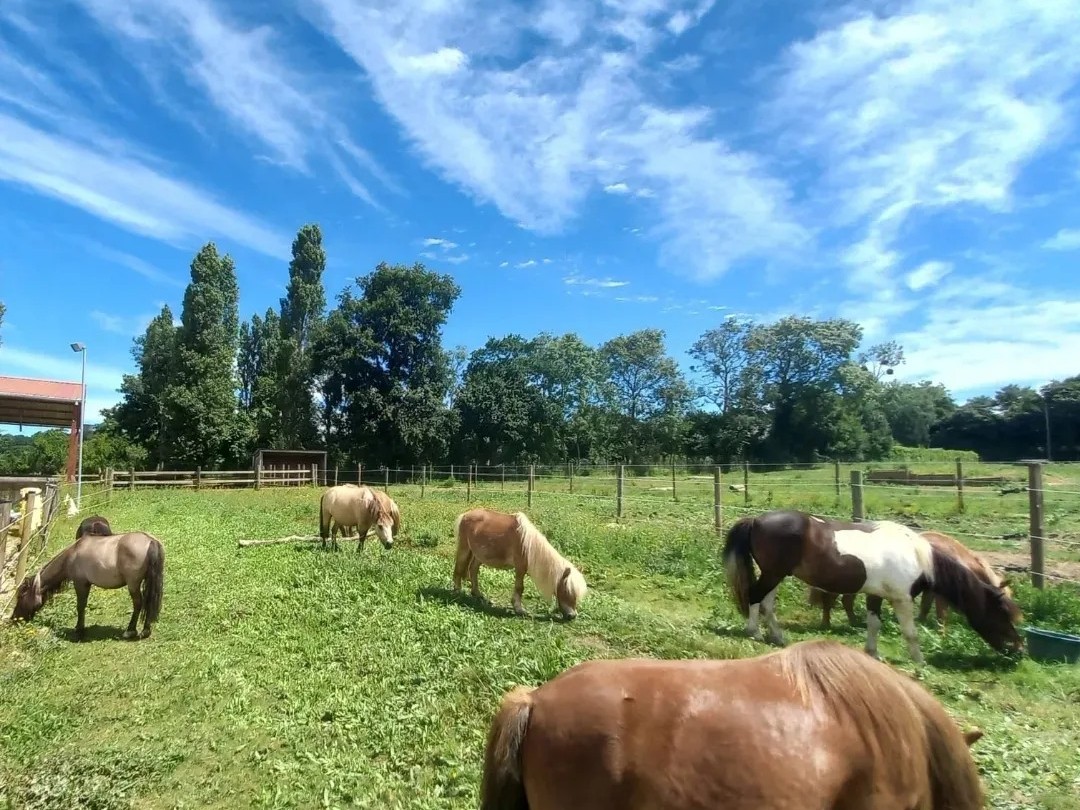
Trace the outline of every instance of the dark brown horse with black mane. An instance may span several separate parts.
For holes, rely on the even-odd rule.
[[[127,586],[133,609],[124,638],[135,638],[139,614],[144,613],[143,629],[139,637],[146,638],[151,634],[151,626],[158,619],[162,601],[164,560],[164,550],[158,539],[144,532],[130,532],[116,535],[100,536],[86,534],[50,559],[35,575],[26,577],[16,591],[16,600],[11,619],[28,621],[69,582],[73,583],[77,600],[76,640],[85,638],[85,610],[92,585],[108,590]]]
[[[1014,625],[1021,611],[1002,589],[979,578],[964,563],[942,546],[935,546],[911,528],[889,521],[855,523],[823,518],[792,510],[776,510],[737,521],[728,531],[723,556],[728,582],[742,615],[748,617],[747,632],[753,637],[759,636],[758,613],[763,609],[773,643],[784,643],[775,612],[775,600],[779,585],[789,574],[822,591],[839,594],[867,593],[867,629],[866,652],[876,657],[882,602],[887,599],[895,612],[910,655],[916,663],[923,663],[914,618],[913,598],[928,589],[941,596],[966,617],[971,627],[992,647],[1001,652],[1023,649],[1023,642]],[[760,580],[754,577],[753,562],[761,569]]]
[[[518,686],[505,694],[488,730],[480,792],[480,810],[789,810],[807,808],[826,810],[980,810],[985,806],[982,786],[969,747],[983,735],[977,728],[963,733],[936,698],[907,675],[835,641],[813,640],[753,658],[730,660],[596,659],[576,665],[537,688]]]

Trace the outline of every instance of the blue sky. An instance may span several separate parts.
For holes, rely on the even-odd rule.
[[[788,313],[855,318],[871,340],[898,339],[908,352],[901,379],[937,379],[961,399],[1013,381],[1034,384],[1080,372],[1080,93],[1080,4],[1073,0],[921,0],[853,3],[680,0],[547,0],[529,4],[505,0],[285,0],[260,4],[219,0],[3,0],[0,15],[0,297],[6,304],[0,374],[79,379],[73,339],[88,344],[90,412],[114,403],[121,373],[131,370],[130,342],[165,301],[179,314],[190,258],[211,238],[237,261],[242,317],[275,305],[284,291],[291,238],[305,221],[322,224],[329,261],[325,280],[330,298],[381,260],[424,263],[455,276],[464,291],[446,330],[446,343],[477,347],[490,335],[576,330],[593,343],[645,325],[663,328],[680,363],[693,339],[731,313],[769,320]]]

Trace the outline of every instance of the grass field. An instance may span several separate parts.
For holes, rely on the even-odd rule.
[[[612,484],[581,477],[571,497],[554,481],[540,480],[530,515],[561,551],[580,565],[592,588],[575,623],[555,622],[529,582],[524,601],[532,616],[521,620],[508,611],[512,574],[482,569],[480,581],[494,608],[450,594],[453,517],[466,507],[464,487],[392,487],[405,519],[404,535],[389,553],[371,539],[361,555],[350,544],[331,554],[305,543],[237,549],[239,539],[314,532],[317,494],[312,488],[116,493],[105,513],[116,528],[142,528],[162,538],[166,549],[165,597],[161,620],[149,641],[121,642],[131,603],[124,592],[93,590],[87,612],[88,642],[73,644],[74,595],[65,591],[28,626],[0,628],[0,808],[298,807],[475,808],[487,721],[503,691],[516,683],[539,683],[584,658],[625,656],[726,657],[756,655],[770,648],[746,638],[717,566],[718,541],[711,529],[711,482],[687,476],[676,482],[676,503],[662,478],[628,480],[625,522],[613,519]],[[998,657],[954,616],[943,639],[930,624],[919,629],[928,665],[919,675],[964,726],[977,725],[987,732],[974,749],[993,808],[1080,808],[1080,668]],[[1026,527],[1026,495],[968,494],[965,514],[954,513],[956,493],[875,493],[867,493],[867,516],[897,514],[995,536]],[[797,504],[827,513],[850,514],[848,501],[837,502],[824,474],[762,476],[751,483],[751,508]],[[1044,625],[1080,627],[1080,592],[1064,583],[1039,594],[1020,581],[1016,587],[1028,620]],[[789,641],[822,635],[802,588],[789,579],[777,606]],[[525,507],[519,483],[486,482],[472,501],[508,510]],[[891,613],[887,613],[880,646],[889,663],[913,673]],[[860,649],[866,633],[834,619],[832,636]],[[1058,534],[1067,540],[1079,517],[1062,503]],[[51,548],[63,547],[73,535],[73,520],[57,525]],[[742,494],[724,492],[740,507]]]

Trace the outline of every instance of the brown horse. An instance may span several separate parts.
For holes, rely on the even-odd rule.
[[[130,532],[106,537],[86,535],[54,556],[34,576],[26,578],[16,591],[16,602],[11,619],[28,621],[57,593],[70,581],[74,585],[77,601],[76,639],[80,641],[85,637],[85,610],[92,585],[108,590],[127,586],[133,605],[132,614],[123,638],[135,638],[140,611],[144,617],[141,639],[150,636],[152,624],[158,620],[162,601],[164,561],[163,547],[158,539],[144,532]]]
[[[515,569],[515,580],[512,602],[516,615],[523,615],[522,599],[525,575],[529,576],[546,599],[554,597],[563,616],[570,620],[576,616],[578,603],[588,591],[585,579],[577,568],[560,554],[523,512],[509,513],[483,508],[475,508],[459,515],[455,523],[455,534],[458,542],[452,589],[459,592],[463,576],[469,575],[473,597],[483,598],[478,585],[479,567],[483,565],[498,569]]]
[[[913,598],[929,587],[966,616],[970,625],[990,646],[1001,652],[1023,649],[1023,642],[1013,623],[1020,619],[1020,610],[1002,589],[981,580],[944,546],[936,546],[907,526],[889,521],[855,523],[822,518],[794,510],[776,510],[738,520],[728,531],[723,556],[728,582],[742,616],[748,617],[747,630],[752,637],[758,636],[758,609],[764,611],[773,643],[784,643],[774,610],[779,585],[789,574],[822,591],[841,594],[867,593],[867,629],[866,652],[876,657],[882,602],[888,598],[898,619],[912,661],[924,663],[915,626]],[[755,579],[753,568],[755,560],[762,571],[760,579]]]
[[[1013,598],[1009,580],[999,575],[982,556],[969,549],[953,537],[944,533],[935,531],[923,531],[919,533],[928,540],[932,546],[940,547],[964,563],[977,577],[994,586],[1000,587],[1008,598]],[[948,601],[928,588],[922,595],[918,619],[923,621],[928,615],[932,603],[936,609],[936,614],[940,628],[944,631],[949,608]],[[808,595],[809,604],[822,607],[822,625],[827,630],[831,625],[831,611],[840,595],[826,592],[810,587]],[[857,620],[854,611],[855,594],[843,594],[840,599],[850,625],[855,627]]]
[[[85,535],[102,536],[109,536],[113,534],[109,522],[103,516],[95,515],[86,518],[82,521],[77,529],[75,539],[77,540]]]
[[[929,691],[899,671],[834,641],[813,640],[753,658],[737,660],[596,659],[576,665],[537,688],[518,686],[505,694],[488,730],[480,793],[480,810],[785,810],[807,808],[833,810],[982,810],[983,789],[969,747],[983,735],[977,728],[964,734]]]
[[[392,548],[395,531],[400,524],[400,517],[397,507],[389,497],[366,486],[344,484],[328,488],[320,498],[320,534],[322,547],[325,548],[329,538],[335,550],[339,548],[337,537],[338,531],[355,526],[358,536],[357,552],[361,552],[368,532],[372,527],[386,550]]]

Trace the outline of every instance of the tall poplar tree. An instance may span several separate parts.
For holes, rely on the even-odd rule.
[[[191,265],[191,280],[185,292],[176,357],[176,373],[168,394],[171,416],[175,423],[174,459],[177,463],[213,469],[237,462],[246,449],[248,438],[242,434],[242,424],[238,417],[238,391],[237,358],[239,343],[238,288],[233,261],[229,255],[219,256],[215,243],[209,242],[196,255]]]
[[[322,235],[318,224],[308,224],[300,228],[293,243],[286,297],[281,299],[280,338],[277,348],[277,361],[278,411],[280,415],[279,442],[283,449],[308,449],[319,444],[314,397],[314,371],[312,361],[312,346],[315,334],[322,320],[326,302],[322,278],[325,270],[326,256],[322,244]]]

